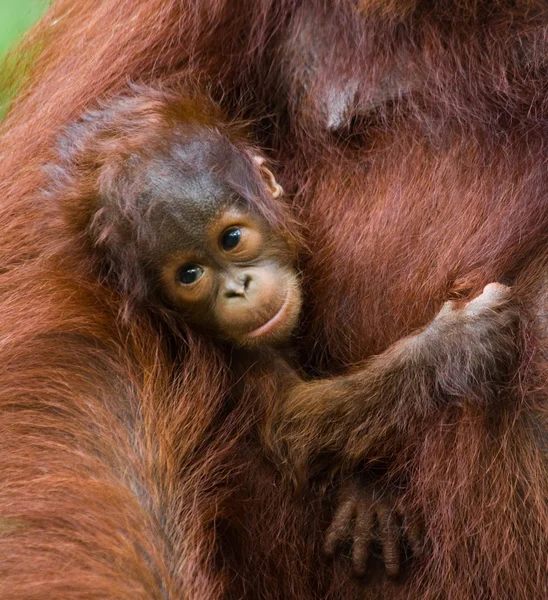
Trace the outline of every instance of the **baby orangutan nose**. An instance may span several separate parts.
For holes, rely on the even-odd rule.
[[[232,298],[245,297],[247,292],[249,291],[250,285],[252,281],[252,275],[248,273],[240,274],[237,278],[227,278],[224,290],[224,294],[226,298]]]
[[[285,337],[294,324],[293,318],[284,326],[288,316],[286,302],[289,295],[293,295],[285,278],[280,276],[279,268],[263,266],[261,267],[250,267],[239,273],[233,270],[222,277],[221,289],[217,302],[216,313],[220,329],[232,338],[236,337],[241,340],[258,339],[264,336],[272,337],[275,333],[277,338],[281,333]]]

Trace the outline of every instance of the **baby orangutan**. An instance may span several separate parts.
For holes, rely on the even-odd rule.
[[[227,123],[207,99],[138,88],[134,93],[117,99],[75,124],[64,139],[71,156],[70,172],[77,190],[86,185],[86,207],[66,204],[65,216],[72,228],[87,235],[100,259],[107,281],[119,292],[127,311],[140,305],[170,316],[173,326],[188,324],[219,340],[233,361],[235,388],[242,398],[258,393],[266,402],[259,433],[264,451],[297,482],[305,482],[314,458],[329,455],[338,468],[354,473],[369,456],[390,456],[390,449],[406,443],[407,436],[437,409],[453,403],[493,401],[510,372],[516,353],[515,316],[507,286],[489,283],[482,295],[462,306],[447,302],[429,326],[398,342],[344,376],[307,382],[288,362],[281,348],[297,325],[302,303],[296,262],[300,246],[298,229],[280,198],[281,190],[259,152],[248,142],[237,124]],[[382,507],[368,492],[353,481],[343,489],[341,505],[327,536],[326,548],[331,554],[346,536],[353,522],[355,536],[353,560],[356,571],[363,574],[376,517],[378,521],[387,573],[397,573],[399,564],[399,538],[393,512]],[[412,526],[405,528],[411,545],[418,541]]]

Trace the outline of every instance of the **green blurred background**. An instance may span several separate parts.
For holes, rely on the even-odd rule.
[[[0,56],[2,56],[21,36],[45,11],[49,3],[48,0],[0,0]]]
[[[2,59],[10,49],[14,47],[21,38],[25,31],[31,27],[41,16],[46,10],[52,0],[0,0],[0,68],[2,68]],[[8,101],[13,90],[0,71],[0,121],[4,115]]]

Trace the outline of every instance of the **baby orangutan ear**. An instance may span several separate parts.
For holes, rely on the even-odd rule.
[[[253,155],[253,160],[258,166],[265,180],[273,198],[276,199],[282,195],[283,191],[282,187],[278,184],[273,173],[265,166],[265,158],[257,155]]]

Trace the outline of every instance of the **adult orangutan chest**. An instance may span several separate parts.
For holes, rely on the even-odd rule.
[[[306,192],[295,195],[296,211],[313,233],[308,240],[310,255],[303,263],[307,296],[304,331],[319,342],[323,352],[343,363],[354,362],[381,351],[390,343],[429,321],[445,300],[452,295],[464,297],[477,293],[488,282],[518,276],[522,263],[536,250],[547,229],[542,181],[546,178],[534,158],[533,146],[542,142],[533,138],[526,142],[508,137],[503,148],[487,147],[472,137],[454,137],[451,145],[435,146],[410,131],[383,136],[382,141],[352,156],[337,149],[325,154],[325,160],[314,164],[306,180],[297,185]]]

